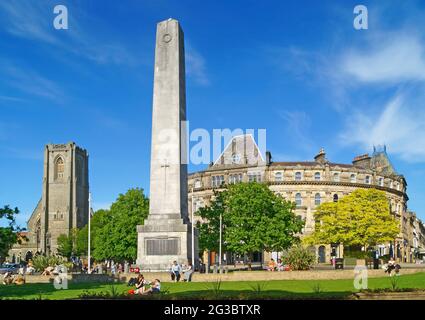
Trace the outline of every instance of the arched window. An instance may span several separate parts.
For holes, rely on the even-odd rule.
[[[302,179],[302,173],[300,172],[296,172],[295,175],[295,181],[301,181]]]
[[[337,194],[334,194],[333,197],[333,202],[338,202],[339,198]]]
[[[371,182],[370,177],[368,174],[365,178],[365,182],[366,184],[370,184],[370,180]]]
[[[334,173],[333,176],[333,181],[335,182],[339,182],[340,181],[340,177],[339,173]]]
[[[62,157],[58,157],[56,160],[55,165],[55,179],[62,179],[64,176],[64,161]]]
[[[321,204],[321,198],[320,193],[316,193],[315,195],[314,202],[315,200],[315,205],[317,206]]]
[[[283,181],[283,176],[282,172],[276,172],[275,175],[275,181]]]
[[[320,181],[321,180],[321,176],[320,172],[316,172],[314,175],[315,182],[316,181]]]
[[[301,193],[296,193],[295,198],[296,207],[301,207],[302,205],[302,198]]]
[[[350,182],[352,183],[356,183],[356,175],[355,174],[351,174],[350,177]]]

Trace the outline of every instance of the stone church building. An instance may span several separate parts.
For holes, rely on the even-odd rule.
[[[74,142],[64,144],[49,144],[45,146],[44,155],[44,166],[42,184],[42,193],[41,198],[37,204],[28,222],[27,231],[22,234],[29,240],[14,246],[9,254],[9,258],[14,261],[27,260],[37,252],[49,254],[53,254],[57,252],[57,239],[59,235],[64,234],[68,235],[73,228],[80,228],[84,226],[88,223],[88,200],[89,192],[88,155],[87,151],[77,146]]]

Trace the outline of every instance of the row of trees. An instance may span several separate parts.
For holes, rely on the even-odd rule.
[[[98,261],[109,259],[113,259],[117,261],[132,261],[136,259],[137,255],[137,237],[136,226],[144,224],[144,219],[148,216],[149,208],[149,200],[145,195],[143,189],[136,188],[128,190],[126,194],[120,194],[109,210],[99,210],[94,213],[91,220],[91,253],[93,258]],[[73,230],[69,235],[62,235],[58,237],[58,253],[64,257],[79,256],[86,255],[88,250],[88,224],[80,230]]]
[[[242,183],[229,186],[225,191],[215,193],[210,205],[200,209],[197,213],[203,220],[196,225],[199,231],[199,249],[219,252],[220,216],[222,221],[222,252],[230,252],[251,257],[253,253],[265,250],[281,252],[300,242],[299,236],[305,222],[294,214],[295,205],[269,189],[266,184],[254,183]],[[304,238],[304,244],[317,244],[342,243],[347,246],[362,246],[366,248],[377,244],[391,242],[399,233],[399,225],[390,212],[389,204],[384,192],[373,189],[359,189],[336,202],[324,203],[317,207],[315,214],[315,229],[312,235]],[[136,225],[142,225],[149,212],[149,201],[141,188],[129,189],[126,194],[120,194],[109,210],[97,210],[91,218],[91,241],[92,257],[99,261],[107,259],[134,261],[137,256],[137,238]],[[17,235],[21,229],[16,225],[15,218],[20,211],[6,206],[0,209],[0,260],[6,257],[13,244],[25,240]],[[88,248],[88,225],[79,230],[75,229],[68,235],[62,235],[58,237],[59,254],[66,257],[86,255]]]

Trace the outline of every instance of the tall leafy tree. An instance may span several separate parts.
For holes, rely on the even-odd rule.
[[[16,217],[19,213],[18,207],[13,209],[8,206],[4,206],[3,208],[0,208],[0,262],[3,262],[8,255],[9,250],[11,249],[14,244],[22,242],[28,240],[24,237],[19,236],[19,232],[23,230],[17,226],[16,221]]]
[[[137,256],[137,233],[136,226],[144,223],[149,211],[149,199],[143,194],[143,189],[136,188],[128,190],[126,194],[120,194],[117,200],[111,206],[111,208],[107,214],[105,214],[104,225],[97,229],[95,234],[93,256],[97,260],[109,259],[122,260],[135,260]]]
[[[201,246],[213,250],[217,250],[219,230],[219,217],[222,212],[223,232],[223,239],[225,246],[228,251],[240,254],[247,254],[250,260],[254,252],[263,251],[281,251],[290,247],[299,240],[297,235],[301,232],[304,222],[294,214],[294,204],[285,200],[279,195],[270,190],[266,184],[254,183],[241,183],[230,186],[213,200],[210,206],[200,210],[201,217],[207,220],[199,225]]]
[[[345,196],[337,202],[328,203],[324,203],[318,207],[314,215],[316,220],[314,233],[304,240],[308,243],[314,243],[318,244],[329,243],[342,243],[346,246],[362,246],[366,249],[367,247],[391,241],[395,238],[399,231],[399,224],[391,214],[388,200],[384,192],[374,189],[357,189],[349,195]]]

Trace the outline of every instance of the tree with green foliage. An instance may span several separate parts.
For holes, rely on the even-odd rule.
[[[111,259],[120,260],[126,260],[131,261],[136,259],[137,255],[137,234],[136,225],[143,225],[144,221],[147,217],[149,212],[149,199],[143,194],[143,189],[136,188],[128,190],[126,194],[120,194],[117,200],[111,206],[110,211],[104,211],[101,220],[104,224],[98,228],[95,227],[93,243],[93,258],[97,260]]]
[[[8,206],[4,206],[3,208],[0,208],[0,226],[0,244],[0,263],[3,262],[8,255],[9,250],[11,249],[14,244],[27,240],[26,238],[19,236],[19,232],[23,230],[17,226],[15,216],[19,214],[19,210],[16,207],[13,209]]]
[[[77,245],[80,232],[80,230],[73,228],[71,230],[69,235],[62,234],[58,236],[57,240],[58,248],[57,250],[59,255],[66,258],[70,258],[74,255],[78,256],[84,254],[79,251]]]
[[[248,256],[249,260],[252,260],[253,253],[264,250],[269,251],[281,251],[290,247],[299,240],[297,235],[301,232],[304,222],[294,214],[294,204],[286,200],[281,196],[270,190],[266,184],[252,182],[229,185],[227,189],[216,196],[211,205],[200,210],[199,215],[207,221],[199,224],[200,234],[199,238],[203,248],[217,250],[219,239],[219,217],[222,212],[223,234],[223,242],[227,251]]]
[[[110,210],[99,209],[93,214],[91,218],[91,249],[93,253],[95,246],[96,238],[99,231],[110,219]],[[88,251],[88,223],[84,227],[79,230],[78,235],[76,241],[77,242],[76,249],[77,255],[82,256],[87,255]]]
[[[315,229],[312,235],[305,238],[306,243],[322,244],[335,243],[341,243],[347,246],[361,246],[367,249],[367,247],[388,242],[393,241],[399,232],[399,224],[390,212],[389,202],[384,192],[374,189],[358,189],[336,202],[323,203],[319,206],[314,214],[315,220]]]

